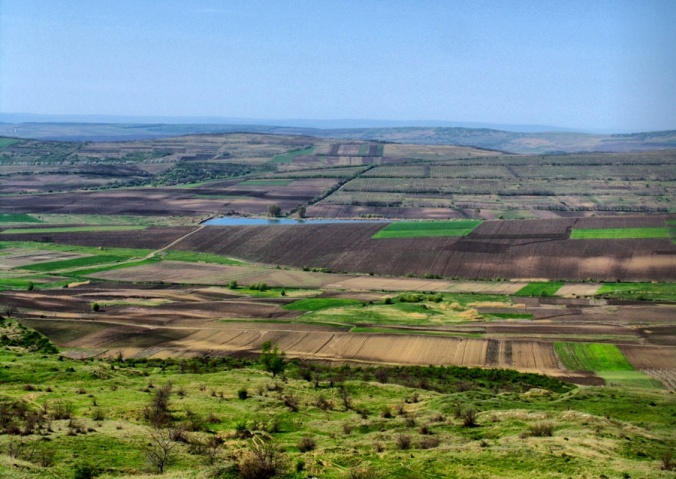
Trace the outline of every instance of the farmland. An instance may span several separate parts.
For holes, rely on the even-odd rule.
[[[451,236],[465,236],[482,222],[475,220],[455,220],[457,221],[439,222],[402,222],[392,223],[374,235],[373,239],[392,238],[415,238],[420,237]]]
[[[378,469],[387,477],[447,477],[447,459],[452,456],[459,477],[523,477],[524,473],[555,477],[585,475],[667,477],[658,461],[674,438],[671,422],[676,358],[676,247],[673,234],[674,153],[670,151],[527,156],[444,145],[418,145],[240,133],[122,142],[7,142],[0,171],[0,330],[0,404],[7,396],[47,410],[66,399],[86,432],[71,434],[68,420],[55,419],[46,446],[54,446],[54,466],[34,465],[27,456],[0,456],[0,475],[21,465],[25,477],[70,477],[79,460],[63,453],[73,447],[104,452],[90,455],[107,476],[132,476],[148,470],[140,451],[152,429],[139,412],[162,386],[172,382],[171,425],[188,439],[175,445],[176,460],[167,470],[177,479],[190,473],[232,477],[205,465],[200,440],[218,436],[220,461],[232,466],[246,456],[252,437],[270,437],[301,470],[296,476],[345,477],[360,468]],[[266,216],[277,210],[281,217],[384,219],[401,221],[214,226],[202,222],[216,216]],[[257,358],[271,344],[291,363],[275,378]],[[459,409],[477,408],[478,427],[464,427]],[[542,421],[553,423],[552,437],[532,435]],[[302,451],[299,442],[310,434],[316,442],[314,452]],[[0,451],[9,450],[14,438],[2,433]],[[398,446],[401,436],[412,436],[406,449]]]

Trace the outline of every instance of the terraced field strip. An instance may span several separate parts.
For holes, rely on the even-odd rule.
[[[566,368],[572,371],[593,371],[610,385],[617,384],[624,386],[650,388],[661,388],[662,386],[659,382],[643,373],[635,370],[618,347],[611,344],[589,343],[572,343],[556,342],[554,346],[557,355]]]
[[[289,163],[293,162],[296,156],[307,156],[312,155],[316,147],[311,147],[306,149],[292,151],[281,155],[277,155],[271,159],[271,163]]]
[[[528,296],[543,297],[555,295],[562,286],[565,284],[561,282],[532,282],[515,293],[515,296],[521,296],[523,297]]]
[[[25,229],[21,228],[4,230],[0,234],[4,234],[49,233],[61,233],[84,232],[120,231],[125,231],[142,230],[146,228],[146,226],[133,225],[124,226],[120,225],[109,225],[105,226],[81,226],[77,227],[35,228]]]
[[[581,283],[579,284],[566,284],[556,291],[557,295],[562,297],[575,296],[592,296],[598,293],[598,292],[602,285],[598,284]]]
[[[570,238],[573,239],[645,239],[666,238],[670,238],[669,229],[665,227],[648,227],[644,228],[606,228],[580,229],[576,228],[571,231]]]
[[[284,306],[283,309],[299,311],[317,311],[325,309],[363,304],[361,301],[347,298],[309,298],[299,300]]]
[[[17,269],[20,269],[39,272],[48,272],[66,269],[111,263],[122,261],[129,259],[129,256],[111,255],[97,255],[95,256],[90,256],[58,261],[54,261],[22,266]]]
[[[0,223],[43,223],[45,222],[35,217],[28,214],[0,214]]]
[[[248,180],[238,184],[238,186],[287,186],[294,181],[291,179],[288,180],[284,179],[274,179],[268,180],[262,179],[260,180]]]
[[[482,223],[482,220],[452,220],[450,221],[426,221],[404,222],[394,222],[376,233],[372,238],[374,239],[397,238],[436,237],[450,236],[454,237],[461,236],[465,236]]]
[[[676,283],[609,283],[601,285],[596,294],[605,298],[632,300],[674,301],[676,301]]]

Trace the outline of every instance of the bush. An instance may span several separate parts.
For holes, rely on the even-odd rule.
[[[438,447],[440,443],[439,439],[435,437],[429,437],[429,436],[421,439],[419,445],[420,449],[430,449]]]
[[[250,444],[248,451],[245,452],[241,458],[238,465],[240,476],[244,479],[270,479],[274,477],[283,475],[288,469],[285,456],[276,449],[272,443],[259,440],[253,440]]]
[[[308,452],[314,450],[317,446],[317,444],[314,438],[310,437],[303,437],[298,443],[298,449],[302,452]]]
[[[74,467],[74,471],[73,479],[92,479],[99,475],[100,472],[98,468],[89,464],[79,464]]]
[[[369,467],[359,467],[355,468],[351,468],[347,475],[345,479],[377,479],[380,477],[374,470]]]
[[[463,427],[473,427],[477,426],[477,412],[472,406],[462,412]]]
[[[238,287],[238,282],[235,280],[233,280],[229,282],[229,288],[232,289],[237,289]]]
[[[396,439],[396,447],[401,450],[407,450],[411,448],[412,440],[411,441],[411,436],[402,434],[400,434]]]
[[[553,436],[554,425],[548,421],[542,421],[544,422],[539,422],[529,426],[529,431],[531,436],[538,437],[549,437]]]
[[[91,310],[95,312],[99,311],[100,309],[100,305],[97,303],[95,302],[91,304]]]
[[[237,393],[239,399],[244,400],[248,398],[248,393],[247,389],[243,388],[241,389],[239,389]]]

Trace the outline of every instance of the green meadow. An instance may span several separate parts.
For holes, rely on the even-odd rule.
[[[378,232],[372,237],[375,239],[398,238],[433,237],[444,236],[464,236],[468,234],[482,222],[481,220],[453,220],[449,221],[426,221],[404,222],[393,222]]]

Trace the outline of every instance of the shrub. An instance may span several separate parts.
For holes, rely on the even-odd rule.
[[[99,311],[100,309],[100,305],[97,303],[95,302],[91,304],[91,310],[95,312]]]
[[[666,471],[670,471],[676,468],[676,463],[674,463],[671,449],[666,449],[661,458],[662,465],[661,469]]]
[[[463,411],[462,415],[463,427],[473,427],[477,426],[477,412],[472,406]]]
[[[238,287],[238,282],[235,280],[233,280],[229,282],[229,286],[227,286],[231,289],[237,289]]]
[[[88,464],[79,464],[74,467],[74,471],[73,479],[92,479],[98,476],[100,472],[99,469],[92,465]]]
[[[294,394],[284,395],[283,401],[286,407],[288,407],[290,411],[294,412],[298,412],[299,408],[300,400],[298,396]]]
[[[411,436],[402,434],[401,434],[397,436],[396,441],[396,447],[401,450],[407,450],[411,448],[412,441],[411,440]]]
[[[551,422],[547,421],[542,421],[544,422],[539,422],[529,426],[529,431],[531,436],[538,437],[551,437],[553,434],[554,426]]]
[[[240,476],[244,479],[270,479],[276,476],[280,476],[284,474],[288,468],[285,456],[276,449],[272,443],[259,440],[255,440],[250,443],[249,450],[245,452],[241,458],[238,465]]]
[[[248,392],[246,388],[242,388],[237,391],[238,398],[241,400],[244,400],[248,398]]]
[[[298,443],[298,449],[302,452],[308,452],[313,450],[316,448],[317,444],[314,438],[310,437],[303,437]]]
[[[435,437],[429,437],[429,436],[421,439],[419,445],[420,449],[430,449],[438,447],[440,443],[439,439]]]
[[[377,479],[379,476],[372,468],[368,467],[357,467],[350,469],[346,476],[346,479]]]

